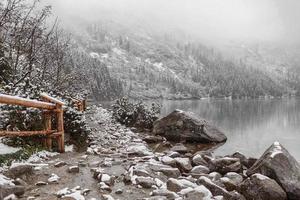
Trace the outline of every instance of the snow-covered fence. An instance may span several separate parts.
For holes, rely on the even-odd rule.
[[[48,95],[44,93],[41,94],[42,101],[33,100],[10,95],[0,94],[0,104],[16,105],[41,109],[43,109],[44,125],[44,130],[34,131],[0,131],[0,137],[4,136],[7,137],[17,137],[15,136],[21,137],[26,136],[41,135],[46,137],[45,141],[45,145],[46,145],[48,149],[52,149],[52,139],[56,139],[58,147],[58,151],[64,152],[64,130],[63,111],[63,107],[64,103],[59,100]],[[52,115],[56,115],[57,125],[56,129],[52,129]]]

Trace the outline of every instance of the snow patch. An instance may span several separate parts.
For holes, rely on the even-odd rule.
[[[263,180],[270,179],[270,178],[261,174],[257,173],[254,174],[252,175],[260,180]]]
[[[1,174],[0,175],[0,185],[8,185],[13,186],[16,185],[12,182],[14,181],[9,178]]]
[[[100,58],[99,54],[95,52],[90,52],[90,54],[89,55],[93,58]]]
[[[282,148],[279,142],[277,141],[273,143],[274,148],[270,156],[272,158],[274,158],[277,154],[281,154],[282,152]]]
[[[38,152],[32,155],[31,156],[27,161],[27,162],[31,163],[35,163],[40,162],[45,160],[49,160],[50,158],[55,156],[59,154],[60,153],[55,152],[51,152],[44,150],[39,152]]]
[[[20,150],[22,148],[17,148],[9,146],[8,146],[2,143],[0,143],[0,148],[1,150],[0,155],[9,154],[14,153]]]

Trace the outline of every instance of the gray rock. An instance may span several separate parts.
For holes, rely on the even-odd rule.
[[[192,158],[192,161],[193,165],[199,165],[208,166],[208,164],[204,158],[201,156],[203,155],[197,154]]]
[[[77,166],[71,166],[68,168],[68,172],[71,173],[79,173],[79,167]]]
[[[208,189],[209,189],[214,196],[220,195],[224,197],[226,199],[235,200],[239,200],[244,199],[242,195],[241,195],[236,192],[229,192],[225,189],[219,186],[212,182],[209,178],[205,177],[201,177],[197,180],[197,184],[199,185],[203,185]]]
[[[46,182],[42,181],[38,181],[38,182],[34,184],[37,186],[43,186],[49,184]]]
[[[171,165],[169,166],[175,167],[176,166],[176,162],[175,159],[168,156],[164,156],[161,158],[161,162],[166,165]]]
[[[190,187],[194,188],[194,187],[198,186],[196,184],[184,179],[179,179],[169,178],[166,184],[167,184],[167,189],[174,192],[178,192],[182,190],[183,189]]]
[[[194,167],[193,167],[191,171],[191,173],[196,174],[207,174],[211,171],[208,170],[210,169],[206,167],[201,165],[199,165]]]
[[[241,184],[240,189],[241,193],[243,194],[246,199],[265,200],[286,200],[287,196],[284,190],[280,187],[276,181],[265,176],[260,174],[254,174],[249,178],[248,178]]]
[[[220,180],[224,186],[225,186],[226,190],[231,191],[235,190],[239,191],[239,186],[242,182],[243,181],[243,177],[241,175],[234,172],[230,172],[226,174],[225,175],[225,176],[220,179]]]
[[[280,184],[287,194],[289,200],[296,200],[300,199],[300,166],[299,164],[282,145],[276,142],[271,145],[257,161],[247,172],[248,175],[253,175],[251,174],[259,173],[269,177],[273,179]]]
[[[169,199],[165,196],[152,196],[154,197],[144,198],[142,199],[144,200],[165,200]]]
[[[213,159],[208,162],[208,166],[211,171],[216,171],[222,174],[225,174],[229,172],[241,172],[242,170],[242,166],[239,158],[223,157],[221,158],[219,158]]]
[[[175,158],[175,160],[179,169],[184,172],[189,172],[192,168],[192,166],[189,158]]]
[[[58,168],[59,167],[61,167],[67,164],[67,163],[63,161],[60,161],[54,164],[54,166]]]
[[[141,176],[145,177],[149,177],[150,175],[145,169],[135,168],[133,170],[133,175]]]
[[[0,197],[1,197],[0,199],[2,199],[7,196],[13,194],[17,195],[15,196],[20,196],[24,194],[25,192],[25,187],[23,186],[18,186],[4,185],[0,185]]]
[[[123,189],[117,189],[115,192],[115,194],[122,194],[123,193]]]
[[[169,140],[178,141],[197,142],[203,143],[218,142],[225,142],[227,138],[220,130],[205,120],[197,118],[193,113],[183,111],[179,110],[176,110],[166,116],[154,122],[153,133],[165,137]]]
[[[186,147],[182,144],[180,143],[178,143],[169,150],[183,154],[187,153],[188,151],[187,147]]]
[[[170,168],[161,168],[160,171],[161,172],[166,176],[168,177],[175,178],[179,177],[181,174],[178,168],[174,168],[168,167]]]
[[[212,199],[212,195],[211,193],[205,186],[201,185],[202,186],[197,186],[197,187],[190,191],[185,194],[185,199],[192,200],[197,200]]]
[[[216,181],[220,180],[220,179],[222,176],[220,173],[216,172],[211,172],[208,176],[212,181]]]
[[[110,186],[114,185],[114,178],[111,176],[107,174],[103,173],[103,174],[98,175],[98,179],[102,182],[103,182],[108,185]]]
[[[99,185],[100,190],[110,192],[112,191],[111,187],[104,183],[105,182],[100,182]]]
[[[154,190],[151,194],[153,196],[163,196],[168,198],[166,199],[173,200],[179,197],[176,193],[166,189],[158,189]]]
[[[140,185],[144,188],[150,188],[157,183],[152,179],[154,178],[148,177],[138,177],[136,178],[136,182],[139,186]]]
[[[180,157],[181,156],[180,153],[172,151],[167,155],[172,158]]]
[[[33,165],[32,165],[28,163],[15,163],[17,164],[13,164],[9,169],[6,175],[10,177],[15,178],[19,177],[23,175],[29,175],[33,173],[33,169],[34,169]]]
[[[148,136],[147,136],[144,138],[143,139],[145,142],[150,143],[156,143],[161,142],[165,139],[163,137],[159,136],[150,135]]]

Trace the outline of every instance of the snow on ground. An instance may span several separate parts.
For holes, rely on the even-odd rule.
[[[14,186],[15,185],[12,180],[1,174],[0,175],[0,186],[3,185],[9,185]]]
[[[20,148],[16,148],[14,147],[8,146],[2,143],[0,143],[0,155],[7,154],[9,154],[17,152],[19,149],[20,151]]]
[[[30,156],[30,158],[26,161],[30,163],[35,163],[40,162],[45,160],[49,160],[50,158],[55,156],[59,154],[60,153],[55,152],[51,152],[45,150],[38,152]]]

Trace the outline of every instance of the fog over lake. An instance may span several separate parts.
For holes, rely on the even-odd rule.
[[[215,99],[195,100],[173,101],[163,101],[162,106],[162,111],[161,115],[163,116],[177,108],[182,110],[194,112],[199,116],[208,120],[224,131],[228,139],[226,143],[217,149],[215,153],[224,155],[234,153],[235,151],[239,151],[249,156],[259,157],[274,141],[278,141],[286,147],[293,156],[298,160],[300,160],[299,144],[300,140],[300,99],[291,98],[293,99],[244,100],[221,100]]]

